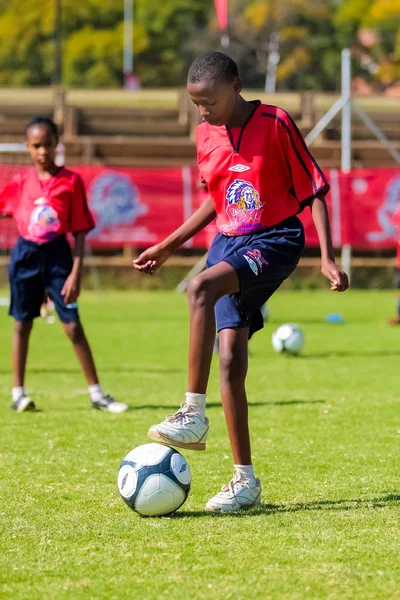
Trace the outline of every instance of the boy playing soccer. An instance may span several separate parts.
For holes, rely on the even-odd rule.
[[[26,128],[26,142],[34,167],[11,179],[0,195],[0,216],[13,216],[17,225],[19,237],[12,251],[9,272],[11,295],[10,315],[15,319],[13,342],[13,375],[12,408],[19,412],[35,409],[35,403],[25,394],[24,383],[29,340],[34,318],[39,316],[45,293],[51,297],[66,334],[72,342],[75,352],[88,383],[93,408],[115,413],[127,410],[128,406],[104,394],[100,385],[90,347],[79,318],[77,301],[80,291],[80,284],[86,234],[94,227],[94,220],[89,210],[82,180],[76,173],[55,165],[55,157],[58,135],[56,126],[52,120],[44,117],[34,117]],[[66,238],[66,233],[73,233],[75,237],[74,258]]]
[[[310,206],[320,241],[323,273],[330,281],[332,290],[343,291],[349,286],[346,274],[335,264],[325,197],[329,187],[320,169],[309,153],[301,134],[288,114],[282,109],[257,102],[248,102],[240,95],[242,85],[235,62],[223,53],[209,52],[196,58],[189,69],[187,87],[191,99],[198,108],[202,120],[197,129],[197,153],[199,170],[207,186],[210,196],[188,220],[160,244],[147,249],[134,262],[135,269],[151,274],[165,262],[172,252],[217,217],[218,232],[209,251],[207,269],[192,280],[188,288],[190,327],[188,391],[179,411],[149,429],[149,437],[154,441],[194,450],[205,450],[209,424],[205,415],[206,393],[212,357],[216,321],[220,342],[220,390],[234,461],[234,479],[207,503],[206,511],[233,511],[257,506],[260,502],[261,482],[255,477],[251,458],[247,400],[245,386],[248,362],[248,338],[264,325],[260,309],[296,267],[304,246],[304,234],[302,224],[296,215],[306,206]]]

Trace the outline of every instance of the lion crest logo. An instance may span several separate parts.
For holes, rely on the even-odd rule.
[[[226,212],[229,219],[229,224],[221,226],[222,231],[228,233],[234,231],[241,233],[249,233],[259,227],[263,206],[260,200],[259,194],[250,181],[236,179],[229,187],[226,194],[227,203]]]
[[[136,217],[147,212],[147,207],[140,204],[138,189],[126,175],[115,172],[109,172],[102,174],[95,178],[89,190],[90,206],[95,212],[97,217],[97,224],[93,234],[97,235],[108,227],[127,223],[132,224]]]
[[[30,222],[28,227],[28,231],[31,236],[44,241],[50,241],[57,238],[60,227],[60,221],[57,213],[51,206],[45,205],[41,205],[36,208],[33,211],[30,218]]]

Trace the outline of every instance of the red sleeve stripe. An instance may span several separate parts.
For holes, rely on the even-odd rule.
[[[262,113],[262,116],[269,117],[277,120],[280,124],[287,132],[294,151],[300,163],[307,174],[312,184],[313,189],[314,193],[318,191],[318,186],[311,174],[304,161],[292,137],[290,129],[283,119],[274,114],[266,113]],[[328,185],[319,167],[308,150],[302,137],[299,131],[298,132],[302,140],[307,153],[312,159],[313,163],[317,166],[318,170],[326,185]]]

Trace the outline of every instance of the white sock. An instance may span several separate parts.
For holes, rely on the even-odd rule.
[[[100,384],[95,384],[93,385],[88,386],[89,393],[93,402],[95,402],[99,400],[104,396],[102,388]]]
[[[234,468],[236,473],[239,474],[241,479],[243,479],[253,481],[255,480],[254,469],[253,465],[252,464],[248,465],[238,465],[234,464]]]
[[[25,394],[24,387],[13,387],[12,390],[12,398],[13,402],[16,402],[21,396]]]
[[[205,414],[206,398],[206,394],[200,394],[188,392],[186,394],[186,404],[191,408],[197,413],[199,413],[204,416]]]

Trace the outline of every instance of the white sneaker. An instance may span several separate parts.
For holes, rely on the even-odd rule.
[[[35,411],[36,409],[34,402],[29,397],[24,394],[22,394],[17,400],[12,402],[11,408],[16,411],[18,412],[31,411]]]
[[[224,512],[233,512],[246,509],[254,508],[260,505],[261,493],[261,485],[259,479],[250,480],[244,479],[240,479],[240,475],[235,471],[234,476],[228,485],[223,486],[219,493],[209,500],[205,508],[207,511]]]
[[[96,401],[92,401],[92,407],[95,409],[117,414],[117,413],[121,413],[126,411],[130,408],[127,404],[116,401],[113,397],[109,395],[105,395],[100,399]]]
[[[208,419],[204,416],[195,412],[184,402],[179,411],[172,415],[168,415],[164,421],[157,425],[153,425],[149,430],[148,437],[152,440],[162,444],[175,446],[181,448],[200,451],[206,449],[206,441],[209,425]]]

